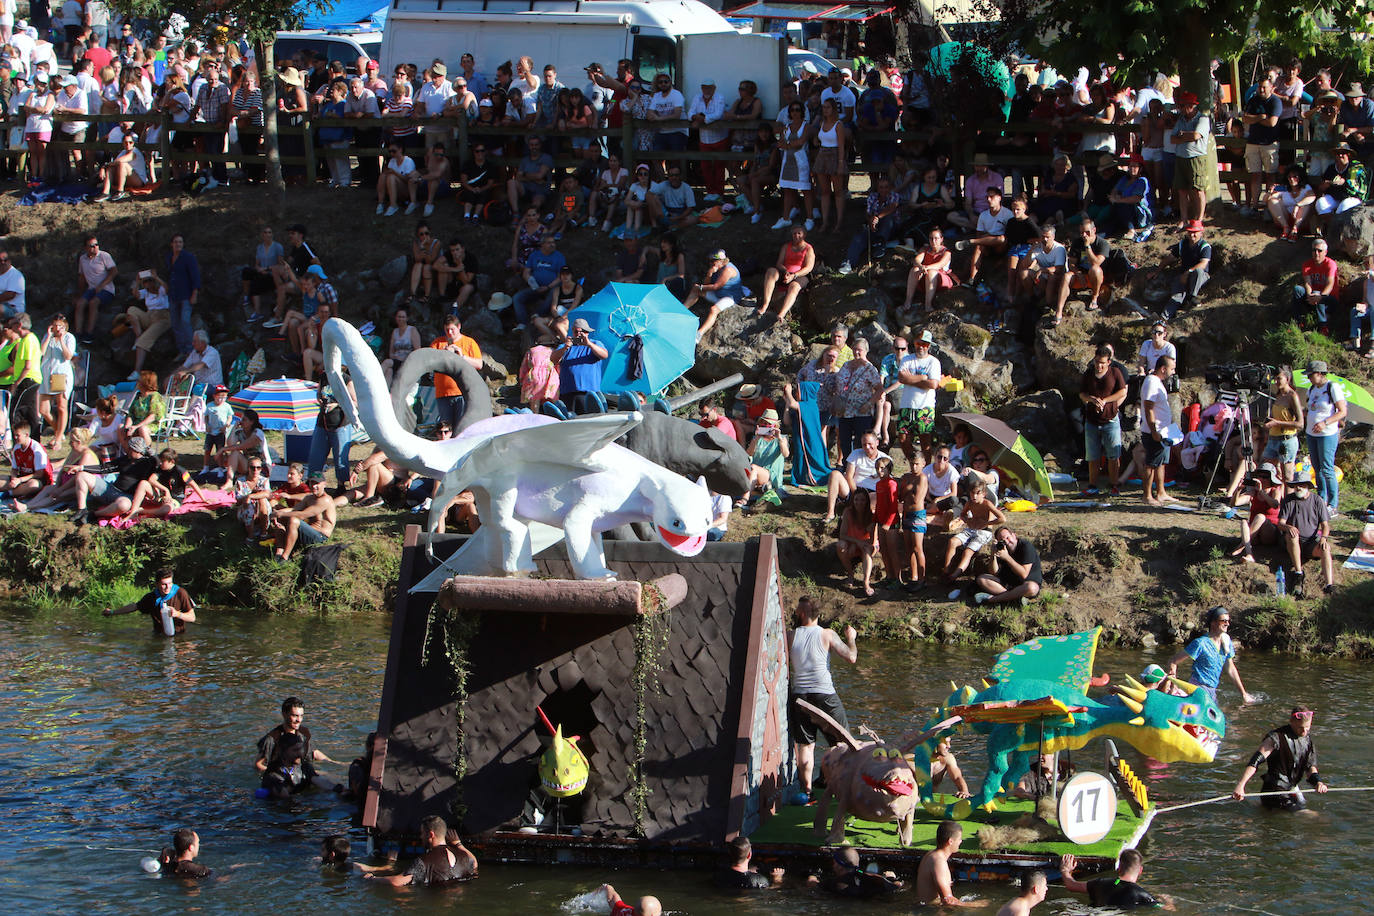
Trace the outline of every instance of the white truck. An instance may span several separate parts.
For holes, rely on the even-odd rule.
[[[775,112],[786,71],[787,49],[781,35],[740,33],[718,12],[698,0],[392,0],[386,21],[381,52],[382,72],[388,74],[397,63],[414,63],[422,70],[438,57],[446,63],[451,78],[459,73],[458,60],[465,51],[474,54],[477,70],[494,85],[497,65],[525,55],[532,58],[538,76],[546,64],[554,64],[564,85],[582,87],[587,81],[584,69],[592,62],[600,63],[608,75],[614,75],[618,59],[634,60],[643,79],[650,80],[659,73],[668,73],[689,103],[703,78],[714,78],[723,97],[734,100],[739,79],[755,81],[769,117]]]

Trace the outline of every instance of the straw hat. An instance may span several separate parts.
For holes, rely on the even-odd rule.
[[[289,66],[281,70],[277,75],[279,80],[285,84],[291,86],[301,86],[303,81],[297,69],[293,67]]]
[[[504,310],[513,304],[513,299],[510,295],[503,292],[495,292],[490,295],[488,301],[488,308],[490,311],[497,312]]]

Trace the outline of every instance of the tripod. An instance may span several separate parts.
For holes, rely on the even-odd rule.
[[[1198,498],[1198,510],[1218,506],[1222,502],[1211,496],[1212,488],[1218,469],[1224,464],[1226,445],[1239,422],[1242,437],[1241,452],[1243,462],[1249,462],[1254,456],[1251,405],[1259,399],[1253,390],[1245,388],[1230,390],[1221,387],[1218,391],[1218,401],[1229,404],[1234,402],[1234,412],[1227,420],[1222,434],[1217,440],[1220,446],[1203,493]]]

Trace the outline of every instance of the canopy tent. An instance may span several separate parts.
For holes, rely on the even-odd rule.
[[[897,7],[880,2],[837,4],[829,2],[770,2],[764,0],[755,1],[722,13],[725,17],[778,19],[793,21],[836,21],[863,22],[893,12]]]
[[[301,27],[307,29],[339,30],[362,25],[379,30],[383,29],[387,18],[388,4],[379,5],[378,0],[337,0],[323,8],[313,4],[299,3],[294,10],[303,16]]]

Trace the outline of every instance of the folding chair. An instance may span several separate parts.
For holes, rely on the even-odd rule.
[[[70,429],[88,425],[95,410],[90,404],[91,398],[89,384],[89,372],[91,355],[88,350],[81,350],[76,355],[74,366],[75,374],[69,396],[69,421],[68,425]]]
[[[164,397],[166,404],[166,411],[154,435],[154,441],[168,442],[174,436],[182,437],[189,435],[199,440],[200,434],[195,430],[191,413],[191,407],[194,397],[194,378],[189,376],[178,382],[170,379]]]

